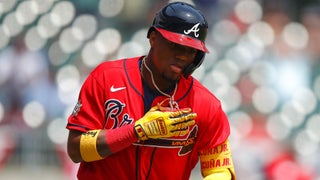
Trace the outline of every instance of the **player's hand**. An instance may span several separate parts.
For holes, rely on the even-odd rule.
[[[174,111],[166,111],[164,112],[159,110],[158,105],[150,109],[142,118],[135,122],[135,130],[140,140],[146,140],[149,138],[153,138],[153,139],[169,137],[178,136],[183,136],[189,132],[189,127],[195,124],[196,113],[191,112],[191,108],[187,108]]]

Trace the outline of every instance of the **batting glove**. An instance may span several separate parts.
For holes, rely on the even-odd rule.
[[[183,136],[189,132],[189,127],[195,124],[196,113],[191,112],[191,108],[187,108],[174,111],[160,111],[158,106],[154,106],[140,119],[135,122],[135,131],[140,141],[141,140],[146,140],[149,138],[155,139],[160,138],[166,138],[176,136]]]

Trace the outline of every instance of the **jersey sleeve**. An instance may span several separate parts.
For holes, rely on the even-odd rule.
[[[228,119],[226,115],[221,106],[221,104],[219,100],[218,100],[214,97],[213,99],[207,98],[206,103],[207,101],[207,106],[200,106],[203,108],[199,109],[203,112],[199,117],[199,131],[198,138],[200,142],[199,143],[199,150],[203,150],[215,147],[225,142],[230,134],[230,127]]]
[[[85,81],[82,86],[79,94],[78,101],[72,113],[68,119],[67,129],[72,130],[76,130],[84,132],[91,129],[102,129],[105,122],[104,103],[104,93],[103,84],[99,83],[97,73],[96,71],[93,71],[88,77]]]

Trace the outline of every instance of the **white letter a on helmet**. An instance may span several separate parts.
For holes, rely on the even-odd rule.
[[[198,37],[199,36],[198,31],[200,30],[198,26],[200,25],[200,23],[196,23],[198,24],[195,24],[192,28],[188,30],[184,30],[185,35],[186,34],[191,34],[189,33],[193,32],[195,37]]]

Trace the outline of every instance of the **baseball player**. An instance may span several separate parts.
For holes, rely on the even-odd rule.
[[[73,162],[81,162],[78,172],[78,179],[83,180],[91,179],[100,180],[110,179],[115,180],[126,180],[130,179],[143,180],[166,180],[189,179],[192,170],[200,160],[202,174],[205,180],[220,180],[235,179],[235,176],[228,137],[230,133],[230,127],[226,115],[222,109],[220,101],[198,81],[191,76],[192,72],[202,64],[205,55],[208,51],[205,45],[205,41],[208,25],[204,16],[191,5],[180,2],[174,2],[163,7],[156,15],[147,35],[150,43],[149,53],[145,56],[136,57],[104,62],[96,67],[87,78],[81,89],[78,101],[72,113],[68,119],[67,129],[69,129],[68,146],[68,153]]]

